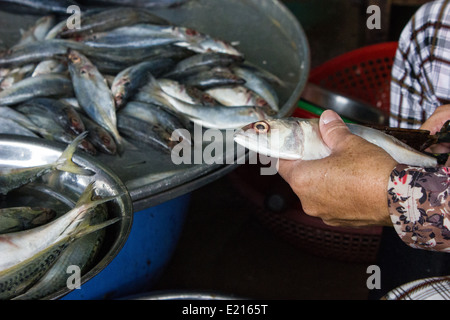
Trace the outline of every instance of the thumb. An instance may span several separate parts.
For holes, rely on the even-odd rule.
[[[321,114],[319,125],[320,131],[322,138],[327,146],[332,149],[341,141],[348,135],[351,134],[349,129],[339,115],[335,112],[331,110],[326,110]]]

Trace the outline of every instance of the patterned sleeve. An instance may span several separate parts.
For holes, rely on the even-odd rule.
[[[403,241],[411,247],[425,249],[435,251],[450,252],[450,211],[449,202],[450,168],[445,167],[427,168],[417,167],[400,164],[392,171],[389,182],[388,191],[388,205],[392,221],[395,229]]]

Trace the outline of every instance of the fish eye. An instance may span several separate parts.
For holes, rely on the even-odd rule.
[[[79,56],[73,54],[69,54],[69,58],[72,62],[76,64],[77,63],[79,63],[81,59],[80,58]]]
[[[256,122],[253,127],[253,128],[256,132],[260,134],[263,134],[267,133],[270,129],[270,125],[263,121],[259,121],[261,122]]]

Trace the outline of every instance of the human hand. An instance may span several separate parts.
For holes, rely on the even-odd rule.
[[[382,149],[351,133],[340,117],[334,111],[326,110],[320,118],[320,131],[323,139],[331,150],[331,155],[323,159],[306,161],[302,160],[279,160],[279,173],[289,184],[300,200],[304,211],[309,215],[321,218],[327,224],[333,226],[348,226],[355,227],[359,226],[382,225],[392,226],[387,203],[387,187],[390,174],[397,163],[391,156]]]
[[[443,105],[437,108],[431,116],[424,122],[420,128],[421,129],[430,131],[432,135],[440,131],[442,127],[446,122],[446,121],[450,120],[450,104],[446,104],[448,105]],[[433,153],[446,153],[450,152],[450,143],[441,143],[429,147],[426,151]]]

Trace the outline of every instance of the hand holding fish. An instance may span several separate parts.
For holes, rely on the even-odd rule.
[[[430,134],[434,134],[437,132],[439,132],[446,122],[450,120],[450,104],[446,104],[448,105],[443,105],[437,108],[431,116],[424,122],[420,128],[421,129],[430,131]],[[431,146],[428,151],[432,153],[446,153],[450,152],[450,143],[442,143]],[[450,165],[450,160],[446,164],[447,166]]]
[[[306,161],[302,160],[279,160],[279,173],[290,185],[301,201],[304,210],[307,214],[321,218],[326,224],[334,226],[352,226],[385,225],[392,226],[387,204],[387,188],[389,175],[397,163],[389,154],[382,149],[351,133],[349,129],[335,112],[328,110],[323,113],[320,120],[320,132],[324,141],[331,151],[331,155],[322,159]]]

